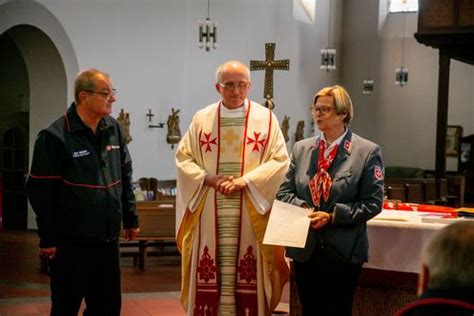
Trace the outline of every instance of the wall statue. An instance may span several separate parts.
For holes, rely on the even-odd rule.
[[[290,126],[289,127],[289,123],[290,117],[289,117],[285,115],[284,114],[284,118],[282,123],[281,126],[282,133],[284,137],[286,143],[287,142],[288,142],[290,138],[288,134]]]
[[[166,139],[168,144],[171,144],[171,147],[174,148],[174,144],[178,144],[181,139],[181,134],[179,126],[179,115],[180,110],[178,109],[175,111],[173,107],[172,109],[172,113],[168,117],[167,124],[168,128],[167,137]]]
[[[127,145],[128,144],[132,141],[132,138],[130,134],[130,118],[129,113],[125,113],[123,109],[121,109],[121,110],[117,119],[117,120],[120,124],[124,133],[124,137]]]
[[[304,129],[305,123],[302,119],[301,121],[298,121],[296,130],[295,135],[295,142],[299,141],[300,140],[304,139]]]

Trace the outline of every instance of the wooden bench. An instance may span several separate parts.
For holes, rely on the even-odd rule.
[[[389,177],[385,178],[385,194],[388,199],[395,199],[400,200],[403,202],[408,202],[429,204],[446,205],[454,207],[461,207],[464,205],[465,185],[465,176],[457,174],[447,174],[446,178],[391,178]]]
[[[431,204],[440,204],[442,205],[447,204],[447,200],[446,179],[424,178],[385,178],[385,188],[387,199],[395,199],[404,202]]]
[[[465,191],[466,183],[466,179],[465,175],[455,174],[451,174],[453,175],[447,174],[447,194],[448,194],[447,198],[450,203],[455,207],[460,207],[464,206]]]
[[[123,238],[123,234],[120,242],[121,254],[122,257],[133,257],[134,261],[134,265],[144,272],[145,269],[147,255],[156,255],[177,254],[176,251],[172,252],[165,252],[164,247],[176,245],[175,238],[175,205],[173,201],[137,201],[137,210],[139,219],[140,231],[134,241],[126,242]],[[152,254],[149,250],[153,249]]]
[[[125,241],[122,231],[120,241],[120,257],[133,257],[133,265],[144,271],[147,256],[151,255],[155,256],[174,255],[180,255],[175,249],[176,245],[175,236],[175,197],[171,196],[162,196],[160,200],[150,201],[137,201],[137,210],[139,218],[140,229],[139,233],[134,241]],[[40,258],[40,269],[42,273],[47,273],[47,263],[45,259]],[[173,247],[172,251],[165,251],[164,247]]]

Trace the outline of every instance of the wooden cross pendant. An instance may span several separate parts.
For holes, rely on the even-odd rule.
[[[259,70],[265,70],[264,98],[270,101],[273,97],[273,70],[289,70],[290,59],[280,60],[274,60],[275,50],[276,43],[265,43],[265,56],[266,60],[261,61],[255,60],[250,61],[250,71]]]

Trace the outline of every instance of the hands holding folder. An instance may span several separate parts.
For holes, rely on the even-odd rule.
[[[332,215],[326,212],[322,211],[315,211],[306,204],[304,204],[300,207],[307,209],[311,209],[313,212],[307,216],[311,219],[310,223],[310,227],[316,230],[318,230],[332,221]]]

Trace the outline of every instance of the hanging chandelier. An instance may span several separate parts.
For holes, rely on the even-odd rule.
[[[207,14],[207,18],[203,21],[199,21],[199,43],[198,45],[200,49],[205,48],[206,51],[209,52],[211,48],[215,49],[218,47],[217,42],[217,23],[213,22],[210,18],[210,0],[208,0]]]
[[[405,37],[406,19],[406,15],[407,11],[405,9],[403,12],[403,28],[402,39],[401,60],[401,66],[397,68],[396,67],[395,73],[396,71],[396,77],[395,84],[401,87],[407,86],[408,82],[408,70],[405,66],[405,62],[404,58],[405,54]],[[404,1],[404,5],[406,5],[406,1]]]
[[[330,71],[331,70],[336,70],[336,55],[337,51],[335,48],[331,48],[330,46],[331,42],[331,16],[332,12],[331,5],[331,1],[329,1],[329,5],[328,24],[327,46],[325,49],[321,49],[320,54],[321,52],[321,64],[320,69],[322,70],[326,70],[326,72]]]

